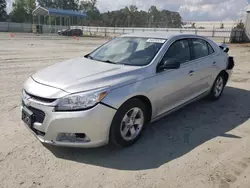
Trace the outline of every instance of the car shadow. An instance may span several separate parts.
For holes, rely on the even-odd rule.
[[[132,147],[120,149],[114,149],[107,146],[100,148],[90,149],[68,148],[59,148],[50,146],[46,146],[56,157],[77,162],[82,163],[100,166],[107,168],[126,170],[141,170],[157,168],[162,165],[168,162],[184,155],[205,142],[216,137],[226,137],[232,139],[241,139],[241,137],[227,133],[249,119],[250,115],[249,105],[250,101],[250,91],[231,87],[226,87],[223,95],[221,99],[215,102],[210,102],[204,99],[187,106],[180,110],[148,126],[140,140],[134,145]]]

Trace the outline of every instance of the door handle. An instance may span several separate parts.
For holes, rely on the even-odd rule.
[[[213,66],[217,65],[216,64],[215,60],[213,63]]]
[[[193,75],[194,71],[193,70],[189,71],[188,75],[189,74],[191,77]]]

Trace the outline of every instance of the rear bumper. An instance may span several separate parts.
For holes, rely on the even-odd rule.
[[[100,104],[93,108],[88,110],[75,112],[54,112],[52,107],[44,106],[37,104],[29,104],[34,108],[41,110],[45,113],[45,118],[43,123],[33,123],[32,128],[25,124],[26,126],[40,142],[57,146],[72,147],[82,147],[86,148],[103,146],[109,142],[109,133],[111,122],[116,112],[117,111],[113,109]],[[85,134],[89,139],[88,141],[80,142],[76,140],[74,141],[70,140],[62,141],[57,138],[62,133],[70,133]],[[43,133],[42,135],[36,132]]]

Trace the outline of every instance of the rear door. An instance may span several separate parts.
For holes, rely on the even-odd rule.
[[[192,60],[197,63],[196,76],[199,80],[194,84],[196,84],[194,87],[197,92],[202,93],[210,89],[211,85],[213,82],[214,78],[217,73],[216,68],[216,55],[215,51],[209,43],[205,40],[199,38],[195,38],[193,39],[189,39],[191,40]]]

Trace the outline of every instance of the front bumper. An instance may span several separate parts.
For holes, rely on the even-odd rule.
[[[88,110],[83,111],[67,112],[55,112],[53,107],[35,103],[32,102],[28,105],[33,108],[38,109],[44,112],[45,117],[42,123],[34,122],[31,127],[25,124],[26,126],[36,137],[39,140],[43,143],[49,144],[57,146],[72,147],[85,147],[85,148],[102,146],[109,143],[109,132],[111,123],[114,116],[116,112],[116,110],[101,104],[98,105]],[[58,141],[58,135],[62,133],[82,133],[86,135],[90,140],[86,142],[82,142],[74,141],[76,142],[68,141]],[[38,132],[42,133],[44,134],[38,134]]]

